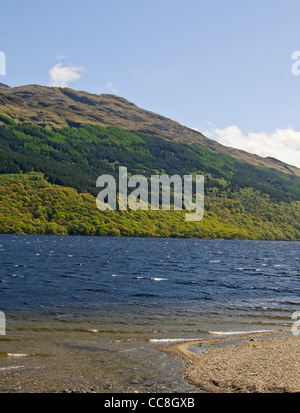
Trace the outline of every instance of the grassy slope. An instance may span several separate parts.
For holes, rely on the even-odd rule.
[[[0,176],[0,233],[56,234],[69,235],[98,235],[119,236],[194,237],[240,239],[300,240],[300,201],[285,203],[270,202],[268,195],[263,196],[250,188],[242,189],[231,199],[209,196],[205,199],[205,213],[202,221],[187,223],[185,219],[184,211],[124,211],[120,212],[112,211],[101,212],[96,208],[95,199],[90,193],[79,193],[74,189],[51,184],[43,178],[42,174],[33,172],[28,174],[5,174]]]

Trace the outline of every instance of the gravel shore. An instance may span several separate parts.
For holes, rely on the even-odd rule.
[[[240,342],[236,345],[237,337],[218,339],[212,342],[207,340],[192,342],[181,342],[166,347],[164,351],[178,355],[187,362],[184,375],[191,385],[197,386],[201,391],[212,393],[267,393],[300,392],[300,336],[294,336],[290,333],[280,337],[263,334],[253,334],[240,337]],[[203,354],[198,354],[194,349],[199,349]],[[216,348],[222,346],[227,348]]]

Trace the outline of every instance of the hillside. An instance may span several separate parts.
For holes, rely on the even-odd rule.
[[[217,153],[226,154],[237,159],[254,165],[271,168],[300,176],[300,169],[272,158],[262,158],[237,149],[227,147],[207,138],[203,135],[174,121],[149,111],[140,108],[123,98],[113,95],[104,94],[98,95],[66,88],[48,87],[32,85],[11,88],[6,85],[0,85],[0,113],[18,122],[33,124],[48,128],[59,129],[66,126],[77,127],[88,125],[115,126],[130,131],[151,134],[173,142],[197,143],[202,146],[210,149]]]
[[[12,88],[0,86],[0,125],[0,233],[27,233],[41,234],[192,237],[240,239],[300,240],[300,179],[299,170],[275,160],[271,160],[277,167],[269,167],[267,160],[237,151],[238,157],[226,152],[231,148],[223,147],[197,133],[170,120],[143,110],[121,98],[109,95],[98,96],[66,89],[32,86],[21,88]],[[142,174],[148,178],[155,173],[173,175],[200,174],[205,176],[205,211],[203,221],[189,223],[185,221],[184,211],[111,211],[101,212],[96,208],[95,197],[98,192],[96,181],[98,176],[105,173],[118,177],[118,166],[127,166],[129,174]],[[181,135],[176,135],[175,130],[182,131]],[[245,161],[249,157],[251,162]]]
[[[206,198],[206,206],[203,220],[196,222],[186,222],[184,218],[184,211],[110,211],[100,212],[96,207],[95,198],[87,193],[79,193],[74,189],[50,184],[41,174],[32,172],[28,174],[8,175],[0,175],[0,233],[52,234],[71,235],[83,235],[157,237],[184,237],[207,238],[279,240],[300,240],[300,201],[294,201],[288,204],[274,202],[270,203],[268,198],[251,189],[240,190],[239,199],[235,198],[229,199],[212,196]]]
[[[206,195],[216,191],[221,195],[227,197],[241,188],[249,187],[259,190],[278,201],[300,200],[300,180],[297,176],[283,173],[276,170],[256,166],[243,162],[224,154],[217,153],[198,144],[191,144],[171,142],[156,136],[146,134],[129,132],[115,127],[88,126],[77,128],[66,127],[57,131],[49,130],[40,126],[17,124],[0,115],[0,119],[7,125],[0,127],[0,173],[4,174],[36,171],[45,173],[50,182],[57,184],[76,188],[80,192],[84,191],[97,195],[96,181],[99,175],[106,173],[112,175],[117,179],[119,166],[127,166],[129,174],[141,174],[148,177],[154,174],[180,175],[191,174],[200,174],[205,176]]]

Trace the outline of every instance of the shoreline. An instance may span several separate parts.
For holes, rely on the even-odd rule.
[[[201,391],[207,393],[267,393],[300,392],[300,336],[294,336],[286,330],[263,333],[256,333],[213,339],[207,339],[169,344],[159,350],[178,356],[185,361],[186,365],[183,372],[184,377],[190,385],[197,387]],[[241,341],[237,344],[231,345],[233,341]],[[197,349],[201,350],[201,354],[197,354]]]
[[[127,380],[120,380],[108,373],[103,364],[115,366],[118,361],[97,356],[92,364],[90,349],[96,350],[97,335],[92,342],[90,337],[78,342],[72,339],[75,348],[83,348],[88,345],[87,352],[80,352],[80,362],[75,360],[73,353],[67,354],[47,351],[39,346],[40,353],[30,353],[31,347],[25,348],[18,346],[2,352],[0,393],[14,392],[95,393],[125,393],[129,392],[144,393],[166,392],[219,393],[267,393],[300,392],[300,337],[292,335],[288,329],[274,331],[239,334],[228,336],[191,339],[182,339],[171,344],[148,342],[149,346],[137,347],[137,343],[130,341],[124,343],[102,342],[99,349],[110,351],[112,355],[117,351],[132,364],[133,358],[137,361],[154,350],[152,360],[146,365],[151,367],[155,363],[155,377],[161,379],[158,363],[167,364],[169,371],[167,378],[173,383],[171,387],[163,380],[151,388],[145,387],[139,378],[140,372],[133,376],[129,375]],[[59,364],[63,375],[56,370]],[[182,390],[182,385],[185,381],[186,390]],[[71,359],[76,363],[70,363]]]
[[[0,235],[9,236],[19,235],[30,236],[55,237],[78,237],[82,238],[86,237],[99,238],[112,238],[121,239],[130,238],[145,239],[145,240],[149,239],[182,240],[194,240],[217,241],[228,241],[265,242],[284,242],[291,243],[300,242],[300,239],[281,238],[275,239],[265,238],[261,237],[253,238],[217,237],[202,237],[178,235],[155,235],[151,236],[141,235],[112,235],[90,234],[83,234],[79,233],[75,234],[53,233],[49,234],[45,233],[16,232],[15,232],[0,232]]]

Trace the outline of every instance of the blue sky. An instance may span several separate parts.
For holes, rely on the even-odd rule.
[[[114,93],[127,99],[139,106],[175,120],[186,126],[195,128],[224,144],[241,148],[265,156],[269,155],[300,166],[300,76],[293,75],[291,68],[293,63],[292,54],[300,49],[300,0],[243,0],[212,0],[208,1],[196,0],[84,0],[42,0],[11,0],[1,5],[0,48],[6,55],[6,76],[0,76],[0,82],[13,86],[28,84],[63,85],[93,93]]]

